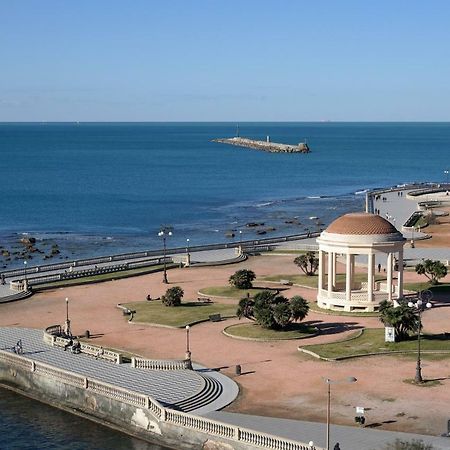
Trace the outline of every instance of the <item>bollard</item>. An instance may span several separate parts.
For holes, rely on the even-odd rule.
[[[235,370],[236,375],[241,375],[242,371],[241,370],[241,365],[236,365]]]
[[[85,336],[86,338],[90,338],[90,331],[88,330],[85,331]]]

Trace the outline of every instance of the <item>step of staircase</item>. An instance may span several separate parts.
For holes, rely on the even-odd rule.
[[[201,375],[205,382],[204,388],[197,394],[191,397],[171,405],[172,408],[185,412],[190,412],[205,406],[219,398],[223,391],[223,387],[220,382],[216,379],[207,375]]]

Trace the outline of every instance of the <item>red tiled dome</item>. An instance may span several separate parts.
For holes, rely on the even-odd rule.
[[[386,235],[396,233],[399,231],[388,221],[378,215],[367,213],[349,213],[338,218],[329,225],[325,231],[329,233],[348,235]]]

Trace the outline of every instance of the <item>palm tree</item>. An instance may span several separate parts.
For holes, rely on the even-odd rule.
[[[380,303],[379,311],[381,322],[386,326],[390,326],[394,327],[396,339],[400,341],[405,340],[409,338],[409,333],[412,332],[418,331],[419,322],[417,313],[405,303],[401,303],[395,308],[391,302],[384,301]]]

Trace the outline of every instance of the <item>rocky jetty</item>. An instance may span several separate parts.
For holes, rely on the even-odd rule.
[[[222,143],[236,146],[249,148],[259,150],[270,152],[287,153],[309,153],[310,149],[306,143],[299,143],[298,145],[294,145],[271,142],[268,136],[266,141],[247,139],[249,138],[236,137],[231,138],[224,138],[214,139],[213,142]]]

